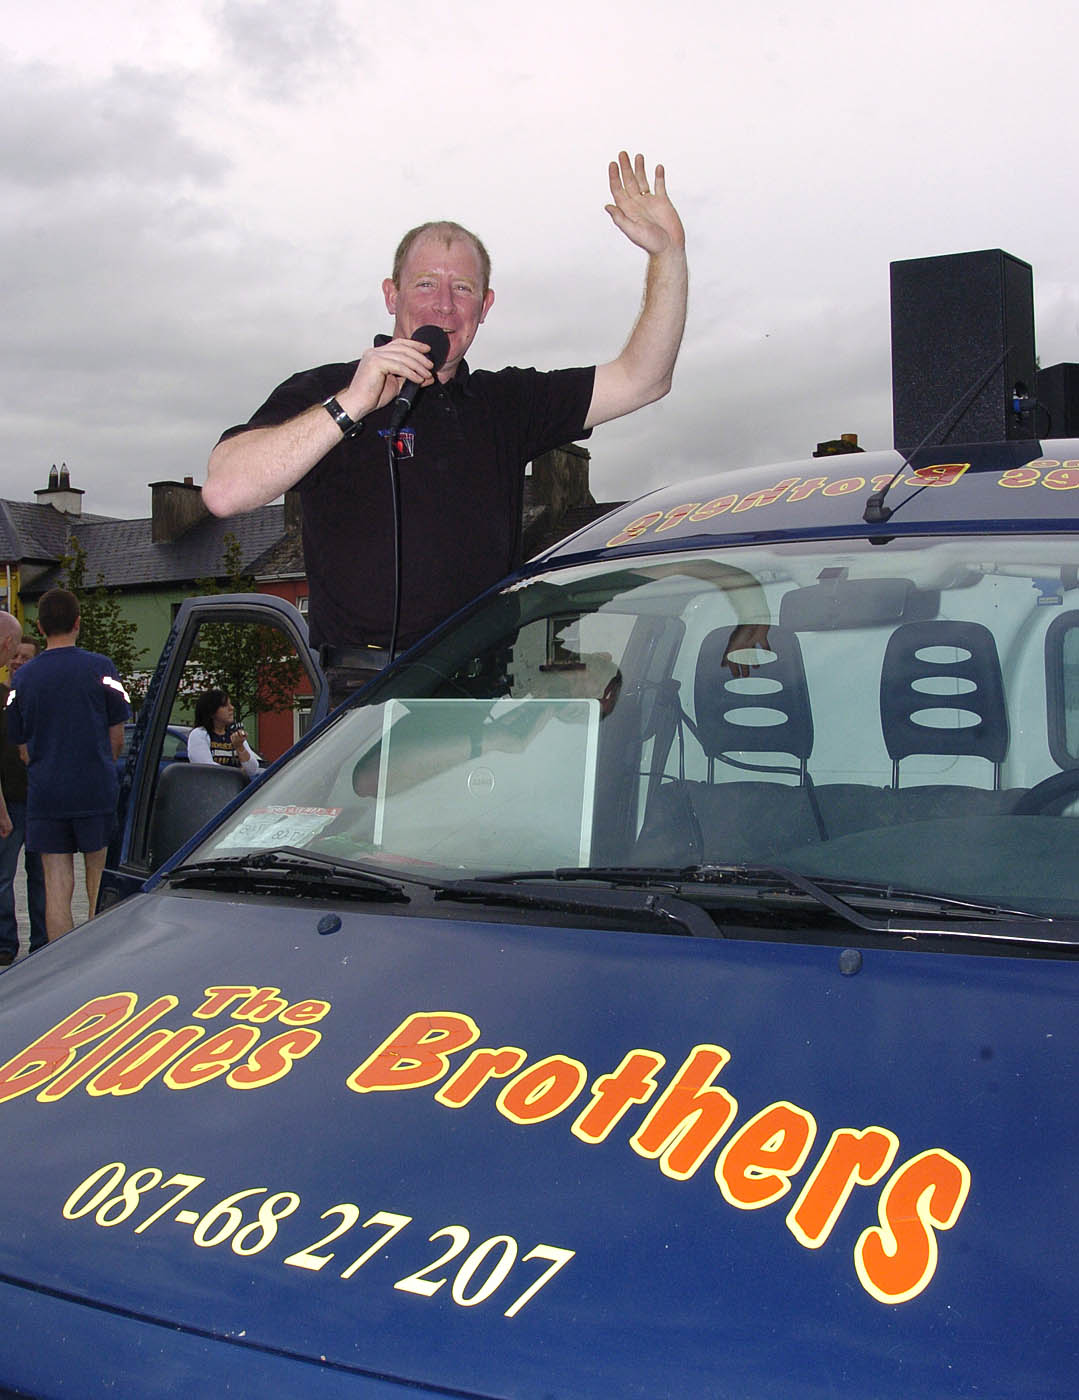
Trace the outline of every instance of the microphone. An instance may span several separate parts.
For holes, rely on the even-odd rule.
[[[437,375],[447,358],[450,346],[448,336],[442,328],[432,325],[425,325],[412,332],[409,338],[429,346],[428,358],[432,361],[433,372]],[[389,432],[391,436],[399,430],[412,407],[417,393],[421,386],[413,381],[407,379],[393,402],[393,409],[389,426]]]

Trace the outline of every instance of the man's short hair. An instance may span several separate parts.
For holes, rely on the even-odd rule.
[[[428,221],[408,231],[400,241],[394,257],[392,279],[395,286],[399,287],[402,268],[412,247],[418,239],[429,234],[442,239],[447,247],[457,240],[463,240],[472,243],[480,260],[484,295],[489,288],[491,265],[490,256],[479,237],[455,221]]]
[[[40,650],[40,643],[38,638],[23,632],[19,645],[29,645],[33,646],[36,652]]]
[[[80,616],[80,608],[78,600],[74,594],[66,589],[56,588],[45,593],[39,601],[37,619],[39,628],[47,638],[56,635],[64,635],[73,632]]]

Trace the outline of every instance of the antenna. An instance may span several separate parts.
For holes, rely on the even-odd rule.
[[[1012,346],[1007,346],[997,359],[942,417],[907,456],[899,468],[881,490],[868,497],[863,513],[863,520],[869,524],[884,524],[894,513],[894,509],[884,504],[885,498],[891,488],[909,465],[914,456],[940,434],[938,441],[942,442],[961,419],[992,376],[1004,362],[1011,350]],[[910,500],[925,489],[924,485],[905,499]]]

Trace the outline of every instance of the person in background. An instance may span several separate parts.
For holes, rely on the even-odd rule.
[[[16,960],[19,945],[15,890],[15,881],[20,851],[25,847],[27,783],[27,771],[16,746],[7,740],[4,712],[9,686],[0,683],[0,968]],[[44,875],[40,854],[25,850],[24,861],[30,929],[29,949],[32,953],[47,942]],[[8,665],[8,672],[13,684],[18,669],[38,653],[38,642],[31,637],[22,634]],[[11,627],[5,623],[5,631],[10,637]]]
[[[246,733],[242,726],[235,722],[235,709],[226,691],[219,689],[210,689],[201,695],[195,705],[195,725],[188,737],[187,749],[189,762],[196,764],[217,763],[226,766],[239,767],[249,779],[259,772],[260,759],[248,746]]]
[[[76,646],[81,620],[78,598],[66,589],[53,589],[41,596],[36,623],[46,638],[46,650],[20,668],[7,702],[8,739],[18,745],[28,767],[26,848],[41,854],[46,886],[46,921],[49,942],[57,939],[73,928],[74,853],[82,852],[88,908],[93,917],[119,790],[116,761],[122,747],[124,722],[130,715],[128,697],[111,659]]]

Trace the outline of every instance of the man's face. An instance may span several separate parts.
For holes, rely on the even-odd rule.
[[[0,633],[0,667],[8,666],[14,658],[19,642],[19,636],[17,632],[10,634],[4,631]]]
[[[9,664],[9,674],[13,678],[20,667],[28,661],[33,659],[37,653],[37,649],[32,643],[20,642]]]
[[[480,257],[469,240],[456,239],[448,244],[436,234],[425,234],[414,243],[401,269],[399,287],[390,279],[384,280],[383,289],[387,308],[395,320],[394,333],[396,337],[413,338],[414,332],[423,325],[437,325],[446,331],[450,344],[447,360],[438,377],[445,383],[452,377],[469,348],[494,299],[493,290],[484,291]]]

